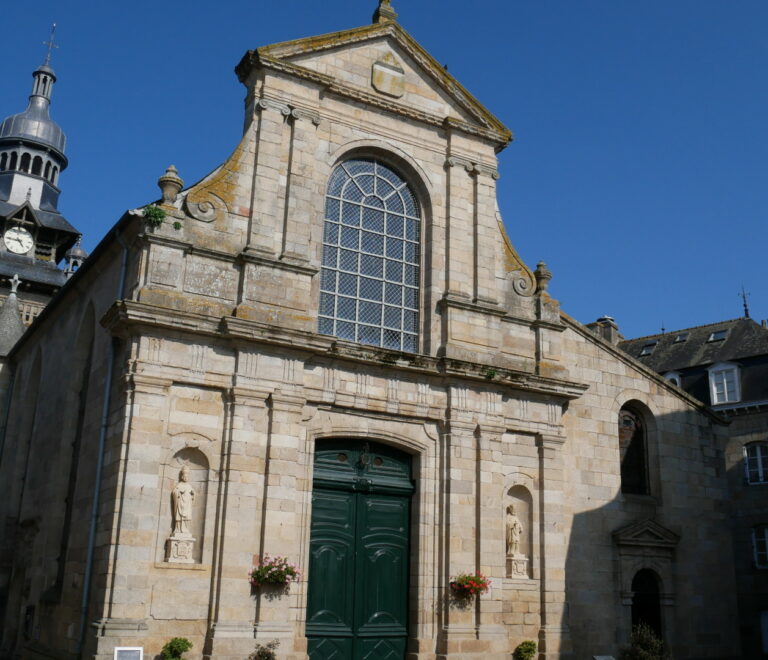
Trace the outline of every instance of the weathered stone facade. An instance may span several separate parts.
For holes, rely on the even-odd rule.
[[[164,201],[165,223],[147,228],[139,211],[126,214],[12,353],[15,379],[0,475],[8,489],[3,506],[4,654],[16,649],[27,657],[73,657],[112,658],[116,646],[142,646],[150,658],[174,635],[194,642],[189,658],[243,659],[260,643],[280,638],[279,658],[306,659],[307,576],[278,596],[251,588],[246,577],[256,555],[287,554],[305,570],[308,565],[315,443],[329,437],[386,443],[412,455],[415,492],[411,505],[408,658],[507,658],[523,639],[538,640],[542,659],[616,653],[631,627],[632,577],[649,568],[660,578],[663,631],[679,658],[738,657],[730,543],[721,531],[725,522],[721,424],[701,404],[561,313],[546,289],[550,275],[542,263],[534,273],[518,258],[504,232],[496,205],[496,153],[510,141],[510,133],[385,14],[369,27],[269,47],[246,54],[237,71],[247,88],[245,136],[227,162],[199,184]],[[326,189],[334,167],[354,157],[380,159],[407,179],[422,209],[419,348],[409,354],[317,333]],[[618,411],[629,402],[642,409],[647,429],[649,494],[621,495]],[[184,464],[194,489],[192,562],[168,562],[167,542],[174,529],[171,494]],[[467,608],[450,597],[450,577],[477,571],[491,577],[492,589]],[[521,521],[520,551],[508,558],[506,520],[510,504]]]

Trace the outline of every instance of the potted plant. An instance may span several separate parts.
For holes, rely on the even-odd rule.
[[[450,580],[450,587],[454,595],[458,598],[470,598],[475,595],[484,593],[489,590],[491,582],[487,577],[479,573],[474,573],[470,574],[460,574]]]
[[[529,640],[524,641],[515,648],[513,655],[514,660],[532,660],[536,654],[537,646],[536,642]]]
[[[274,640],[264,645],[258,643],[253,653],[248,656],[248,660],[276,660],[277,656],[275,650],[279,645],[279,640]]]
[[[161,651],[161,656],[162,660],[180,660],[185,652],[192,648],[192,644],[187,638],[175,637],[165,644]]]
[[[300,578],[300,572],[296,565],[290,562],[286,557],[280,556],[271,556],[265,553],[258,561],[258,565],[253,568],[249,575],[249,580],[251,585],[258,588],[266,585],[280,587],[286,587]]]

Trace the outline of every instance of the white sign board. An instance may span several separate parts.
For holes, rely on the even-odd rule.
[[[114,651],[114,660],[143,660],[143,647],[117,647]]]

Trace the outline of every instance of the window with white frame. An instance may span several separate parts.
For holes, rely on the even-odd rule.
[[[711,400],[712,405],[731,403],[740,401],[739,369],[737,365],[728,363],[720,363],[708,368]]]
[[[752,528],[753,549],[755,565],[760,568],[768,568],[768,526],[763,525]]]
[[[329,182],[326,199],[319,313],[319,332],[362,343],[409,352],[418,351],[419,289],[421,215],[418,202],[405,180],[388,166],[375,159],[356,159],[344,162],[335,168]]]
[[[744,457],[745,477],[748,483],[753,484],[768,483],[768,443],[760,442],[745,445],[744,450]]]

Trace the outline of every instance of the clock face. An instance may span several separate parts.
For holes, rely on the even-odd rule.
[[[25,229],[21,227],[14,227],[7,230],[3,237],[3,241],[7,249],[11,252],[18,254],[24,254],[30,251],[34,243],[32,235]]]

